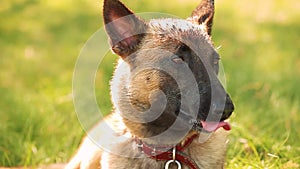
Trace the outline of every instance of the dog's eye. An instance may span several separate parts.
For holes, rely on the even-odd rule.
[[[182,45],[180,48],[181,51],[186,52],[190,50],[190,48],[186,45]]]

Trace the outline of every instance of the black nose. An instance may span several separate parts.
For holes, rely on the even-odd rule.
[[[227,93],[226,95],[226,100],[224,109],[221,120],[222,121],[229,118],[234,110],[234,105],[229,95]]]

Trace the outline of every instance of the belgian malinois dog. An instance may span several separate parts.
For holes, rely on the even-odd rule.
[[[217,77],[219,66],[219,56],[211,40],[211,34],[214,12],[214,0],[203,0],[187,20],[170,18],[162,19],[154,19],[147,22],[139,17],[118,0],[104,0],[103,14],[105,26],[113,52],[121,57],[111,83],[111,93],[114,106],[113,112],[102,120],[91,130],[83,141],[77,153],[66,166],[67,169],[75,169],[79,168],[90,169],[161,169],[165,168],[204,169],[213,169],[224,168],[226,150],[227,134],[231,127],[227,121],[234,109],[233,102]]]

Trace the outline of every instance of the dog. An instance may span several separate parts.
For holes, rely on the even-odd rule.
[[[169,18],[163,19],[154,19],[147,22],[139,17],[118,0],[104,0],[103,15],[106,31],[109,38],[112,51],[120,57],[111,84],[111,93],[114,110],[90,130],[87,137],[83,140],[77,152],[67,165],[65,169],[128,169],[153,168],[157,169],[168,168],[213,169],[224,168],[226,149],[227,135],[231,125],[226,121],[234,110],[234,104],[217,77],[220,58],[211,40],[211,34],[214,12],[214,0],[203,0],[186,20]]]

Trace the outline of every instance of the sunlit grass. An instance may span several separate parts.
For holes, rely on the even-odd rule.
[[[19,165],[30,166],[61,162],[66,162],[75,151],[84,133],[77,119],[72,101],[72,76],[77,57],[85,42],[102,24],[101,13],[102,1],[75,1],[71,0],[59,1],[12,0],[1,2],[0,9],[0,96],[0,166],[15,166]],[[216,5],[216,12],[213,33],[213,39],[216,46],[221,46],[220,52],[226,75],[227,88],[235,103],[236,110],[231,119],[233,127],[231,132],[226,167],[231,168],[300,168],[300,162],[300,106],[300,50],[299,35],[300,25],[298,21],[300,16],[300,7],[297,0],[286,1],[282,0],[276,1],[217,0]],[[197,4],[199,0],[185,1],[181,0],[156,2],[143,0],[135,1],[126,0],[125,3],[137,12],[160,12],[169,13],[185,18]],[[108,86],[116,56],[108,55],[102,63],[96,77],[96,92],[98,103],[106,114],[111,111]]]

